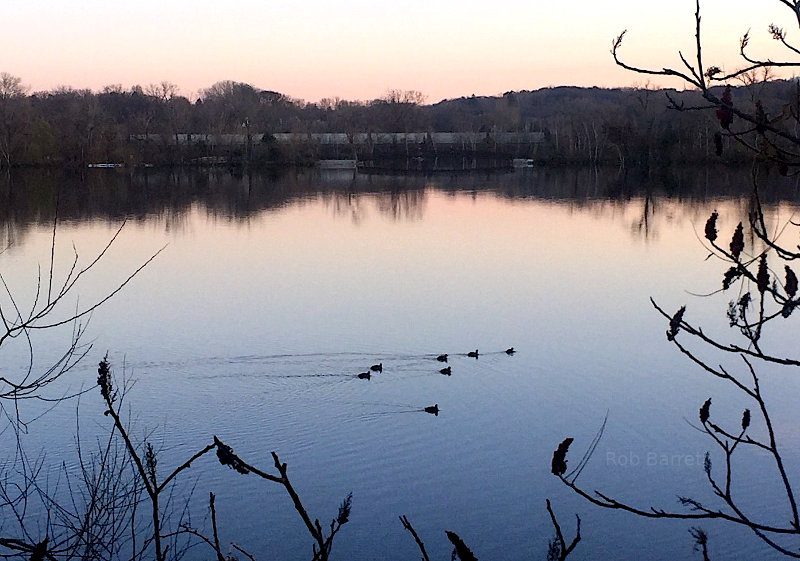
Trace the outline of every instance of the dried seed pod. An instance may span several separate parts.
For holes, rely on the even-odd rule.
[[[147,474],[152,484],[155,486],[157,485],[157,480],[156,476],[157,472],[157,459],[156,454],[153,448],[151,443],[148,442],[146,445],[145,460],[145,466]]]
[[[699,416],[701,423],[705,424],[708,421],[710,413],[711,398],[708,398],[701,407],[699,411]]]
[[[738,320],[738,309],[736,303],[732,300],[728,305],[727,316],[730,322],[730,326],[733,327]]]
[[[762,254],[760,258],[757,276],[756,278],[757,282],[757,286],[760,293],[766,292],[769,287],[769,274],[767,266],[766,255]]]
[[[683,306],[673,315],[670,321],[670,326],[667,332],[667,339],[670,341],[674,340],[679,330],[681,321],[687,307]]]
[[[554,452],[551,464],[551,470],[554,475],[562,475],[566,472],[567,466],[566,455],[570,446],[574,439],[572,438],[567,438],[562,441]]]
[[[716,222],[719,215],[717,211],[714,211],[710,216],[707,221],[705,227],[705,236],[709,241],[714,242],[716,239],[718,233],[716,227]],[[721,138],[720,140],[720,147],[721,145]]]
[[[100,387],[103,398],[108,402],[113,403],[116,397],[116,394],[114,390],[113,383],[110,371],[110,364],[108,361],[106,356],[98,363],[98,374],[97,383]]]
[[[730,86],[726,86],[726,87],[721,98],[721,106],[716,110],[716,115],[722,128],[728,129],[732,123],[733,119],[732,103],[732,99]]]
[[[744,312],[748,309],[749,305],[752,300],[751,293],[747,292],[739,299],[738,304],[740,311],[740,315],[744,315]]]
[[[798,281],[797,277],[790,267],[787,265],[785,268],[785,282],[784,289],[787,295],[790,299],[795,297],[797,293],[798,289]]]
[[[734,258],[738,260],[744,248],[743,224],[740,222],[737,227],[732,237],[730,244],[730,251]]]
[[[338,515],[336,520],[338,524],[342,525],[348,522],[351,510],[353,495],[351,491],[339,507]]]
[[[728,269],[724,275],[722,286],[723,290],[727,290],[731,285],[734,281],[740,277],[742,273],[738,267],[732,267]]]
[[[477,559],[473,553],[458,535],[451,531],[445,531],[446,535],[454,547],[454,549],[451,557],[454,559],[458,558],[461,561],[477,561]]]

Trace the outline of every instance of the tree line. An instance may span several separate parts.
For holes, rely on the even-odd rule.
[[[314,153],[305,148],[274,142],[273,133],[342,133],[469,132],[473,133],[542,132],[545,138],[525,155],[543,162],[562,164],[610,164],[624,166],[662,166],[677,162],[703,163],[718,159],[718,126],[712,116],[673,112],[670,99],[692,104],[702,99],[698,91],[665,90],[646,85],[614,89],[567,87],[553,87],[530,91],[507,92],[498,96],[468,96],[426,105],[424,95],[416,91],[389,90],[383,97],[365,102],[328,98],[312,103],[241,82],[222,81],[202,90],[195,100],[180,94],[177,86],[169,82],[128,88],[113,84],[98,91],[65,87],[30,93],[20,77],[0,72],[0,167],[34,166],[86,167],[89,163],[113,162],[130,164],[183,165],[209,161],[209,157],[238,156],[214,146],[187,146],[171,140],[182,134],[238,134],[247,138],[258,135],[259,141],[237,150],[247,153],[248,162],[273,165],[313,163]],[[769,79],[752,75],[731,89],[736,104],[780,107],[797,102],[797,82]],[[724,152],[725,161],[746,161],[746,151],[732,144]],[[152,135],[154,142],[132,142],[133,136]]]

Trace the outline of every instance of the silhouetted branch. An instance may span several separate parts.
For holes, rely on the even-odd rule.
[[[617,65],[627,70],[646,75],[657,75],[679,77],[699,88],[702,86],[691,77],[682,72],[666,67],[659,70],[654,70],[630,65],[622,61],[619,57],[619,50],[622,45],[624,37],[628,30],[623,30],[612,42],[612,46],[611,53]]]
[[[125,225],[125,220],[103,247],[86,266],[78,269],[78,253],[73,244],[73,259],[63,279],[57,284],[55,263],[59,201],[57,197],[55,215],[53,220],[48,264],[44,279],[40,269],[35,281],[36,291],[29,308],[24,309],[1,273],[0,280],[6,303],[0,303],[0,346],[18,338],[24,339],[28,352],[28,366],[17,380],[7,376],[0,377],[0,400],[14,400],[16,415],[14,423],[24,425],[17,408],[17,400],[34,399],[57,402],[73,396],[67,395],[49,399],[41,393],[44,388],[71,370],[90,350],[92,346],[80,344],[87,326],[79,323],[82,318],[87,318],[96,309],[120,292],[145,267],[159,254],[161,250],[155,253],[112,290],[88,306],[76,306],[74,312],[58,317],[56,307],[63,304],[68,297],[76,291],[82,278],[97,266],[117,240]],[[73,323],[72,335],[67,350],[48,368],[37,374],[33,372],[34,350],[30,337],[32,331],[52,328]]]
[[[235,543],[231,542],[231,546],[252,561],[256,561],[255,560],[254,556],[239,546]]]
[[[580,530],[581,521],[580,517],[576,515],[577,523],[576,535],[568,546],[567,546],[560,526],[552,509],[550,500],[546,498],[546,507],[549,514],[556,533],[556,541],[551,543],[550,552],[548,556],[548,561],[564,561],[574,549],[581,539]]]
[[[147,442],[144,458],[132,441],[115,407],[114,403],[118,396],[114,386],[109,363],[106,356],[98,365],[98,384],[107,408],[105,414],[111,416],[117,431],[122,438],[129,454],[143,483],[151,504],[153,527],[153,539],[155,547],[156,561],[164,561],[167,549],[162,545],[162,532],[161,525],[162,519],[159,502],[160,496],[166,485],[180,473],[190,467],[193,461],[209,452],[216,447],[216,441],[196,453],[188,460],[173,470],[163,483],[159,484],[157,479],[155,454],[151,445]]]
[[[800,164],[800,156],[781,145],[779,141],[795,148],[800,147],[800,139],[795,126],[783,126],[787,120],[786,107],[780,109],[781,116],[771,119],[767,118],[762,106],[757,101],[755,111],[745,110],[732,102],[729,85],[721,98],[711,89],[711,84],[726,84],[735,79],[743,79],[757,70],[765,70],[765,80],[769,70],[777,68],[800,68],[800,61],[789,61],[761,60],[750,57],[747,53],[750,37],[748,32],[739,40],[739,54],[747,64],[741,68],[727,73],[717,66],[706,66],[701,38],[701,17],[700,1],[696,0],[694,19],[695,26],[694,63],[692,63],[679,51],[678,56],[685,70],[678,70],[671,68],[653,69],[638,67],[627,63],[620,58],[619,53],[626,30],[612,40],[611,53],[616,65],[639,74],[677,77],[696,88],[705,99],[711,103],[710,109],[716,109],[716,114],[724,133],[761,157],[765,161],[772,161],[778,164],[779,170],[785,176],[788,172],[788,166]],[[772,23],[767,31],[793,55],[799,55],[800,51],[786,40],[786,32]],[[682,111],[696,108],[688,108],[668,94],[668,98],[671,108]],[[745,124],[744,128],[731,128],[735,118]],[[797,19],[798,7],[779,0],[790,8]],[[757,143],[747,142],[746,135],[756,135]],[[719,141],[716,152],[721,155],[722,145]],[[798,121],[795,114],[794,122]]]
[[[318,519],[312,520],[301,501],[288,476],[287,463],[281,463],[277,454],[272,452],[274,465],[280,475],[276,476],[262,471],[243,460],[233,452],[232,448],[222,442],[215,435],[214,440],[220,463],[228,466],[242,474],[252,473],[264,479],[281,484],[289,495],[295,508],[315,542],[313,559],[327,561],[331,551],[333,539],[343,525],[348,522],[352,503],[352,493],[348,494],[340,506],[337,516],[331,521],[329,531],[326,536]]]
[[[217,523],[216,518],[215,499],[215,495],[210,492],[209,505],[211,512],[214,543],[214,548],[217,554],[218,561],[226,561],[221,551],[218,533]]]
[[[652,306],[668,321],[667,339],[695,364],[707,373],[729,382],[755,402],[766,429],[767,441],[753,439],[747,433],[752,421],[750,408],[743,411],[739,430],[730,430],[711,420],[711,397],[698,409],[702,429],[719,448],[724,456],[723,477],[715,477],[710,454],[706,454],[704,469],[707,480],[716,497],[724,504],[723,509],[710,508],[689,497],[679,497],[679,501],[689,512],[673,512],[653,507],[645,508],[637,507],[598,491],[590,492],[580,488],[565,475],[566,455],[572,439],[564,440],[554,452],[552,471],[571,489],[587,500],[600,507],[621,510],[643,517],[695,520],[702,519],[719,519],[748,528],[770,548],[789,557],[800,558],[800,552],[779,542],[778,538],[800,535],[800,518],[793,488],[777,443],[774,427],[752,359],[787,366],[799,366],[800,362],[792,358],[780,358],[764,352],[760,342],[765,324],[780,317],[789,317],[798,305],[798,280],[794,272],[786,265],[783,286],[778,284],[776,272],[770,269],[766,251],[748,258],[746,251],[743,224],[738,225],[727,248],[719,244],[716,223],[718,215],[715,211],[705,224],[705,236],[713,254],[732,265],[723,277],[723,291],[736,282],[746,283],[750,291],[743,290],[739,299],[730,303],[728,314],[731,327],[737,328],[747,342],[747,346],[721,343],[687,321],[685,305],[670,315],[651,299]],[[732,490],[733,456],[739,444],[753,446],[770,453],[791,511],[791,519],[787,527],[758,521],[738,504]],[[746,382],[722,366],[713,366],[680,342],[687,336],[703,343],[710,349],[738,355],[746,367],[750,381]],[[762,235],[778,245],[767,231],[759,206],[749,219],[754,230],[761,228]],[[692,532],[698,550],[708,559],[707,537],[704,531],[693,527]],[[777,306],[778,312],[767,312],[768,305]]]
[[[405,515],[399,517],[404,528],[410,532],[416,543],[421,552],[423,561],[430,561],[430,559],[423,543],[419,537],[417,533]]]
[[[754,211],[750,221],[753,226],[753,231],[758,237],[763,242],[771,249],[775,251],[780,258],[787,261],[792,261],[800,258],[800,245],[788,250],[785,246],[776,243],[777,236],[771,236],[768,231],[763,212],[761,200],[757,183],[754,180],[754,189],[753,193]]]
[[[705,335],[701,329],[694,328],[689,324],[685,322],[681,322],[681,327],[688,333],[698,338],[716,349],[730,353],[739,354],[761,359],[767,362],[791,366],[800,366],[800,361],[789,358],[781,358],[768,355],[746,348],[734,344],[724,345]],[[651,297],[651,304],[665,317],[670,318],[671,316],[658,306]]]
[[[156,487],[156,492],[160,492],[178,475],[183,471],[191,467],[192,462],[214,449],[217,444],[212,443],[196,453],[183,464],[179,466],[161,483]]]
[[[56,558],[47,550],[48,542],[47,538],[38,543],[27,543],[21,540],[13,539],[0,538],[0,546],[23,553],[30,554],[29,560],[34,561],[42,561],[45,559],[56,561]]]

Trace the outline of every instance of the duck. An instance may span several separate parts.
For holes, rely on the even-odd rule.
[[[380,363],[378,364],[372,365],[370,368],[371,371],[378,372],[382,372],[382,363]]]
[[[515,351],[514,347],[510,347],[504,352],[509,355],[513,355],[516,351]]]
[[[438,407],[438,403],[433,406],[428,406],[424,408],[425,413],[430,413],[436,415],[434,416],[438,416],[439,409]]]
[[[448,367],[440,369],[439,371],[441,374],[450,376],[451,374],[451,368],[449,365]]]
[[[468,357],[478,358],[479,354],[478,349],[474,350],[476,351],[472,351],[467,354]]]
[[[369,380],[371,377],[371,375],[369,371],[361,373],[360,373],[356,376],[360,379],[365,379]]]
[[[442,354],[436,357],[437,362],[438,361],[443,362],[447,362],[448,360],[448,355],[446,354]]]

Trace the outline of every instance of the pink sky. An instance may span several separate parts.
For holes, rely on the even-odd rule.
[[[679,64],[677,50],[692,55],[694,1],[681,0],[670,5],[612,0],[600,2],[586,0],[509,2],[501,4],[468,0],[411,0],[387,5],[371,0],[342,0],[338,2],[229,0],[226,4],[204,0],[141,0],[135,3],[49,0],[4,0],[3,18],[0,22],[0,70],[17,75],[34,91],[66,85],[97,90],[108,84],[145,85],[166,80],[178,85],[182,94],[190,97],[219,80],[236,80],[312,102],[327,97],[367,100],[382,96],[389,88],[421,90],[428,102],[468,95],[494,95],[510,90],[535,89],[551,85],[628,86],[647,79],[614,66],[609,51],[611,39],[623,29],[629,29],[624,52],[632,63],[659,66]],[[773,21],[800,36],[788,10],[777,2],[708,1],[702,7],[709,63],[733,68],[737,63],[738,36],[752,27],[754,52],[775,52],[765,28]],[[656,85],[682,86],[656,78]]]

